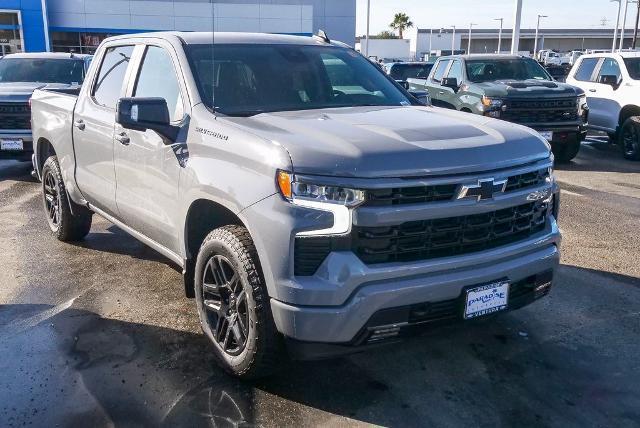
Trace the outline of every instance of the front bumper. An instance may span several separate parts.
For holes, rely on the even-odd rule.
[[[566,125],[562,126],[547,124],[524,124],[527,126],[539,132],[545,131],[549,131],[553,132],[553,139],[549,142],[556,143],[567,143],[575,141],[576,137],[579,141],[583,141],[587,138],[588,126],[585,124],[575,125]]]
[[[419,304],[435,304],[459,299],[464,289],[470,286],[486,284],[505,278],[515,283],[548,271],[555,271],[559,263],[560,235],[555,219],[541,236],[518,245],[473,255],[467,258],[468,266],[464,268],[457,267],[462,260],[442,260],[391,267],[370,268],[361,264],[356,267],[366,279],[344,305],[319,307],[295,305],[272,299],[271,306],[274,320],[279,331],[289,338],[299,341],[355,345],[364,328],[371,329],[389,324],[385,322],[375,326],[369,323],[373,316],[383,310]],[[348,253],[333,253],[326,263],[341,265],[359,263]]]

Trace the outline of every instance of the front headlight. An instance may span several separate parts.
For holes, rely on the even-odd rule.
[[[337,235],[350,233],[352,223],[352,210],[365,201],[366,193],[362,190],[298,181],[294,175],[286,171],[278,170],[277,175],[278,189],[283,197],[294,205],[331,212],[334,216],[334,223],[331,228],[301,232],[296,235],[300,236]]]
[[[497,109],[502,107],[504,103],[504,100],[496,98],[486,97],[488,96],[483,96],[482,101],[482,105],[486,108],[493,108]]]
[[[584,118],[582,119],[587,119],[586,114],[589,110],[587,99],[586,95],[583,94],[578,97],[577,100],[578,116]]]

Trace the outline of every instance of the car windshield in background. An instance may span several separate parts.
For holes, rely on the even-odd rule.
[[[484,60],[468,60],[466,63],[468,79],[472,82],[478,83],[505,80],[526,80],[530,79],[541,80],[551,80],[547,72],[535,61],[531,59],[488,59]]]
[[[405,81],[409,78],[419,78],[426,79],[428,76],[434,64],[396,64],[391,67],[390,75],[394,80]]]
[[[227,115],[246,116],[267,112],[362,106],[398,106],[411,104],[408,98],[374,65],[355,51],[343,48],[300,45],[255,45],[234,44],[230,45],[191,45],[186,48],[204,103],[211,108],[215,99],[215,110]]]
[[[31,82],[54,83],[79,84],[83,82],[84,78],[84,61],[80,60],[58,59],[4,58],[0,62],[0,83],[15,82]]]
[[[630,77],[635,80],[640,80],[640,58],[625,58],[624,61],[628,70]]]

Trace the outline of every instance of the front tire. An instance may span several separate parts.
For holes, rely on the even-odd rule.
[[[629,160],[640,161],[640,116],[634,116],[625,120],[619,133],[619,144],[622,148],[624,157]]]
[[[205,239],[200,248],[195,267],[195,282],[196,302],[202,329],[214,346],[214,353],[220,366],[233,376],[245,379],[252,379],[267,376],[274,371],[281,360],[281,338],[275,327],[269,305],[269,299],[260,268],[256,249],[248,232],[243,226],[229,225],[214,230]]]
[[[53,235],[59,240],[65,242],[69,242],[82,240],[90,231],[92,220],[92,212],[85,207],[76,204],[69,199],[62,177],[59,164],[56,156],[51,156],[46,161],[42,170],[42,177],[43,203],[48,225]]]
[[[552,142],[551,144],[553,153],[555,157],[556,162],[561,163],[568,163],[576,157],[579,152],[581,145],[580,139],[576,136],[568,141],[562,143],[558,143]]]

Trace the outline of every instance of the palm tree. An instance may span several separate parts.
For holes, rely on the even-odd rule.
[[[414,26],[408,15],[404,13],[395,14],[393,22],[390,24],[390,28],[397,30],[399,34],[399,38],[402,39],[403,37],[403,31]]]

